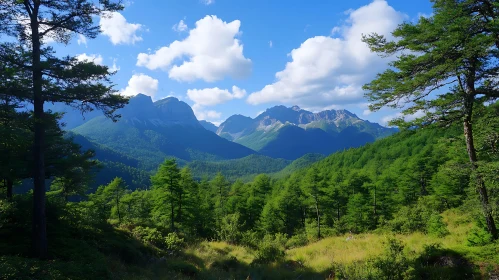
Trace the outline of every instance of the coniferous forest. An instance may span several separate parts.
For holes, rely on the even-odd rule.
[[[193,161],[174,153],[153,169],[143,167],[134,157],[92,142],[74,130],[65,130],[63,114],[47,109],[48,104],[64,104],[83,114],[99,110],[115,126],[126,116],[129,99],[116,90],[112,80],[113,72],[106,66],[59,54],[47,43],[48,39],[67,44],[73,36],[80,34],[92,40],[101,32],[93,17],[125,8],[120,1],[54,0],[0,0],[0,35],[2,39],[0,45],[0,279],[497,279],[499,275],[499,79],[499,3],[491,0],[432,0],[433,15],[399,25],[389,38],[375,33],[363,35],[362,40],[375,54],[397,58],[363,88],[372,111],[396,107],[403,113],[390,124],[400,129],[396,133],[354,148],[348,146],[329,155],[309,154],[297,160],[269,157],[206,131],[195,120],[192,129],[203,129],[197,136],[231,148],[221,153],[189,150]],[[147,158],[149,151],[139,155],[149,168],[161,154],[154,154],[154,161]],[[138,143],[119,142],[139,153]],[[165,140],[156,146],[178,147]],[[162,138],[148,130],[141,130],[142,134]],[[105,182],[94,188],[95,181]],[[177,127],[168,131],[184,131]]]

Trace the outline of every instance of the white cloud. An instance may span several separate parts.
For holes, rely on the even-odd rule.
[[[424,116],[425,114],[425,112],[421,110],[419,110],[414,113],[415,114],[406,115],[401,114],[403,113],[397,113],[385,116],[381,118],[380,123],[381,125],[388,126],[388,123],[393,120],[398,118],[402,118],[406,121],[412,121],[418,118],[420,118]]]
[[[197,89],[191,89],[187,90],[187,95],[189,99],[193,101],[199,106],[211,106],[223,103],[233,99],[241,99],[246,95],[246,91],[237,87],[238,86],[232,86],[232,93],[226,89],[220,89],[217,87],[213,88]]]
[[[143,26],[140,24],[128,23],[124,16],[117,12],[104,12],[100,19],[100,27],[103,34],[109,37],[111,42],[115,45],[122,44],[134,44],[134,43],[142,40],[142,38],[136,34]]]
[[[31,36],[31,26],[30,28],[31,21],[29,17],[25,16],[18,16],[15,18],[17,22],[23,30],[23,32],[26,38],[30,38]],[[44,35],[41,39],[42,44],[51,44],[56,42],[58,37],[56,33],[52,32],[48,32],[48,33]],[[49,26],[42,24],[39,27],[39,29],[40,33],[45,32],[49,27]],[[67,31],[63,34],[59,34],[63,36],[58,36],[60,37],[64,37],[68,35]]]
[[[242,78],[248,76],[251,71],[251,60],[244,57],[243,52],[243,46],[240,41],[236,38],[240,33],[240,21],[236,20],[229,23],[223,21],[215,16],[208,16],[196,22],[196,28],[189,30],[189,36],[182,41],[174,41],[168,46],[161,47],[154,53],[140,53],[137,58],[137,66],[144,66],[151,70],[162,69],[169,72],[169,78],[179,81],[192,81],[200,79],[209,82],[220,80],[226,76],[230,76],[234,78]],[[184,59],[180,65],[174,65],[175,61],[180,59]]]
[[[87,46],[87,40],[85,36],[81,34],[78,34],[78,38],[77,41],[78,45],[84,44],[83,45]]]
[[[206,5],[210,5],[215,3],[215,0],[201,0],[202,3]]]
[[[173,30],[177,32],[182,32],[187,30],[188,28],[188,27],[183,20],[180,20],[180,22],[176,24],[172,27],[172,31]]]
[[[271,41],[269,41],[269,47],[272,48],[273,46],[273,42]]]
[[[222,113],[214,110],[205,110],[202,106],[198,104],[194,104],[192,107],[193,111],[196,116],[197,120],[205,120],[210,121],[214,123],[220,123],[220,118],[221,120]]]
[[[84,53],[77,55],[76,58],[78,61],[85,62],[93,62],[98,65],[103,65],[103,59],[101,55],[99,54],[91,54],[87,55],[86,53]]]
[[[129,81],[128,85],[125,89],[121,91],[121,94],[127,96],[132,96],[136,95],[140,93],[153,97],[153,100],[157,92],[158,88],[158,80],[144,74],[134,74]]]
[[[113,64],[109,69],[109,71],[114,72],[119,71],[120,69],[120,67],[116,65],[117,59],[113,59]]]
[[[374,32],[388,36],[406,16],[396,11],[383,0],[376,0],[371,3],[356,10],[349,11],[345,26],[332,29],[337,33],[341,33],[341,38],[336,38],[324,36],[318,36],[308,39],[290,53],[292,60],[286,64],[285,69],[280,72],[276,73],[276,82],[267,85],[259,91],[250,94],[247,100],[249,104],[258,104],[270,102],[278,102],[318,110],[328,107],[363,102],[363,94],[362,85],[370,81],[375,75],[386,67],[387,60],[379,57],[370,51],[367,45],[361,41],[362,35]]]

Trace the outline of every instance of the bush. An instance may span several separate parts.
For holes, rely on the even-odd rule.
[[[420,198],[416,204],[408,206],[401,207],[399,211],[395,214],[393,219],[387,223],[390,230],[399,233],[403,233],[405,234],[420,231],[426,232],[428,222],[431,216],[435,215],[435,211],[430,203],[428,199]]]
[[[433,235],[437,237],[443,237],[449,234],[449,232],[447,228],[447,226],[443,221],[442,216],[438,214],[432,214],[429,219],[427,225],[427,233],[431,235]]]
[[[287,240],[286,244],[286,248],[295,248],[307,245],[308,243],[308,239],[306,235],[307,234],[296,234],[298,235],[294,235]]]
[[[220,229],[218,235],[220,239],[227,242],[231,244],[236,244],[240,241],[241,237],[241,229],[243,225],[240,222],[240,215],[238,212],[233,214],[229,214],[222,218]]]
[[[257,249],[260,241],[261,240],[261,236],[255,231],[247,231],[242,233],[241,239],[240,243],[245,246],[255,249]]]
[[[240,265],[240,264],[236,257],[232,256],[231,256],[226,259],[218,260],[214,261],[211,265],[212,268],[217,268],[221,269],[225,271],[228,271],[237,269]]]
[[[266,263],[278,261],[284,259],[285,254],[284,249],[280,241],[275,238],[274,236],[270,235],[266,235],[260,244],[258,250],[256,254],[255,262],[260,263]]]
[[[135,228],[134,228],[132,232],[133,236],[145,243],[147,243],[158,247],[162,247],[164,243],[164,239],[162,234],[157,229],[153,228],[139,226]]]
[[[394,279],[392,280],[401,279],[405,279],[407,274],[410,269],[410,263],[403,252],[404,246],[401,241],[390,237],[387,241],[387,246],[384,254],[372,260],[373,267],[377,269],[377,274],[376,279]]]
[[[166,249],[173,253],[175,253],[179,252],[184,245],[184,239],[179,237],[177,234],[178,233],[172,232],[174,233],[170,233],[165,237],[164,241]]]
[[[470,232],[467,237],[467,245],[470,246],[483,246],[489,244],[493,241],[492,235],[486,230],[483,227],[479,226],[475,226]]]

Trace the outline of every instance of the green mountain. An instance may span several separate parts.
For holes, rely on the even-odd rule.
[[[292,161],[283,159],[276,159],[261,155],[254,154],[243,158],[213,162],[205,161],[194,161],[188,164],[188,165],[196,179],[213,179],[219,172],[230,181],[235,181],[236,179],[240,179],[244,181],[250,181],[257,175],[263,173],[272,173],[280,171],[290,164],[292,163]]]
[[[327,155],[339,150],[353,147],[357,147],[392,134],[398,129],[384,127],[359,118],[354,114],[346,110],[328,110],[317,113],[313,113],[294,106],[290,108],[283,106],[276,106],[265,111],[254,119],[245,116],[237,115],[232,116],[218,127],[217,134],[222,137],[243,145],[265,155],[276,158],[295,159],[309,153],[315,153]]]
[[[115,123],[103,116],[98,116],[73,129],[72,131],[85,137],[91,141],[106,147],[111,150],[128,156],[138,161],[137,167],[144,170],[153,170],[167,157],[176,157],[180,163],[184,163],[196,160],[221,160],[241,158],[255,153],[253,150],[222,138],[204,128],[198,121],[189,105],[172,97],[167,98],[153,103],[149,96],[140,94],[130,99],[129,105],[119,111],[121,119]]]

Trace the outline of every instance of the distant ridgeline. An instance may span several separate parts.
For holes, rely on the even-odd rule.
[[[217,131],[218,135],[225,138],[250,148],[264,155],[276,158],[282,158],[294,160],[308,153],[316,153],[326,155],[342,149],[361,146],[375,140],[395,133],[397,129],[384,127],[359,118],[354,114],[346,110],[330,110],[314,113],[301,109],[297,106],[289,108],[284,106],[276,106],[265,111],[254,119],[240,115],[231,116],[221,124]]]
[[[117,176],[122,177],[132,189],[143,188],[149,184],[149,176],[165,158],[174,157],[180,165],[189,165],[197,179],[212,178],[219,172],[231,179],[251,180],[256,174],[265,173],[282,176],[318,160],[324,156],[339,150],[360,146],[395,133],[396,129],[383,127],[378,124],[360,119],[354,114],[345,110],[330,110],[314,113],[295,107],[277,106],[269,109],[254,119],[239,115],[231,116],[218,127],[208,121],[198,121],[189,105],[172,97],[153,102],[150,96],[140,94],[131,98],[129,104],[118,112],[122,118],[115,124],[96,110],[84,115],[62,104],[49,104],[47,109],[56,112],[65,112],[62,122],[72,138],[85,149],[92,149],[96,151],[96,159],[102,162],[102,169],[97,173],[95,185],[105,184]]]

